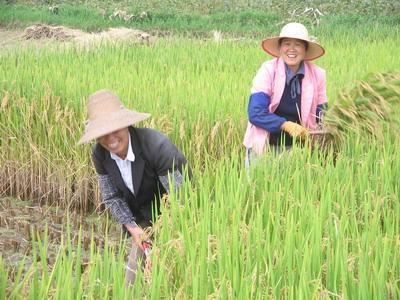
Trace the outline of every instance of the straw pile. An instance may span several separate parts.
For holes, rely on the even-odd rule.
[[[23,37],[28,40],[31,39],[39,39],[50,38],[55,39],[61,41],[67,41],[72,39],[79,35],[83,35],[84,33],[83,31],[71,29],[63,26],[52,26],[44,24],[38,24],[30,26],[25,29]]]

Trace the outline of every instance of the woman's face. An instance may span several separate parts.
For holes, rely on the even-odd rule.
[[[306,50],[306,46],[304,42],[300,40],[292,38],[283,38],[280,44],[280,55],[283,59],[286,64],[293,72],[297,72],[298,69],[301,63],[304,59]]]
[[[127,155],[129,143],[129,132],[128,128],[125,128],[118,130],[111,133],[98,138],[97,142],[107,150],[123,159],[125,159]]]

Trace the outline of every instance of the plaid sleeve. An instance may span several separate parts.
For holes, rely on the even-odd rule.
[[[99,185],[102,196],[103,201],[106,207],[111,213],[118,223],[123,224],[129,224],[136,225],[134,217],[127,203],[120,195],[117,189],[114,185],[111,179],[111,175],[106,175],[99,174],[98,177]]]
[[[179,188],[180,188],[183,183],[184,179],[183,176],[179,170],[177,170],[172,173],[166,174],[168,175],[159,176],[159,179],[161,183],[167,192],[168,193],[170,193],[170,184],[168,176],[170,174],[171,176],[171,184],[174,184],[175,191]]]

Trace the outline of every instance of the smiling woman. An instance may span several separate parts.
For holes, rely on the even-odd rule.
[[[101,137],[97,138],[97,142],[111,153],[116,155],[120,157],[121,159],[125,159],[127,157],[128,151],[128,146],[130,142],[129,132],[128,128],[122,128],[124,129],[117,130],[110,133]]]
[[[128,231],[132,238],[132,248],[127,265],[126,276],[127,285],[132,284],[135,280],[139,261],[146,261],[145,253],[147,243],[144,239],[144,228],[150,227],[155,218],[160,213],[160,199],[163,193],[170,193],[169,176],[173,178],[176,187],[180,187],[183,182],[183,168],[186,163],[186,158],[170,141],[166,136],[152,129],[131,127],[132,125],[149,118],[149,114],[126,109],[116,94],[107,90],[100,90],[91,95],[87,104],[88,116],[85,131],[78,144],[83,144],[95,139],[97,143],[94,148],[92,155],[93,162],[97,173],[103,201],[106,206],[117,221]]]
[[[284,38],[279,40],[280,55],[283,59],[285,63],[292,72],[295,73],[299,70],[301,63],[304,59],[308,44],[304,41],[298,39],[288,38]]]
[[[308,129],[315,129],[321,116],[322,110],[326,109],[327,104],[325,71],[310,62],[326,53],[324,48],[310,39],[307,29],[300,23],[289,23],[283,27],[279,36],[266,39],[262,42],[262,46],[265,51],[276,58],[263,64],[253,80],[253,85],[249,102],[248,111],[249,121],[243,144],[247,147],[246,165],[250,165],[250,159],[256,155],[263,154],[268,146],[277,149],[292,147],[293,138],[299,138],[304,139],[308,134]]]

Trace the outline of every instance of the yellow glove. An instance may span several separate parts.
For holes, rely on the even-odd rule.
[[[307,129],[304,127],[294,122],[288,121],[287,121],[282,124],[281,129],[289,134],[290,136],[295,137],[305,138],[308,134],[309,133]]]

